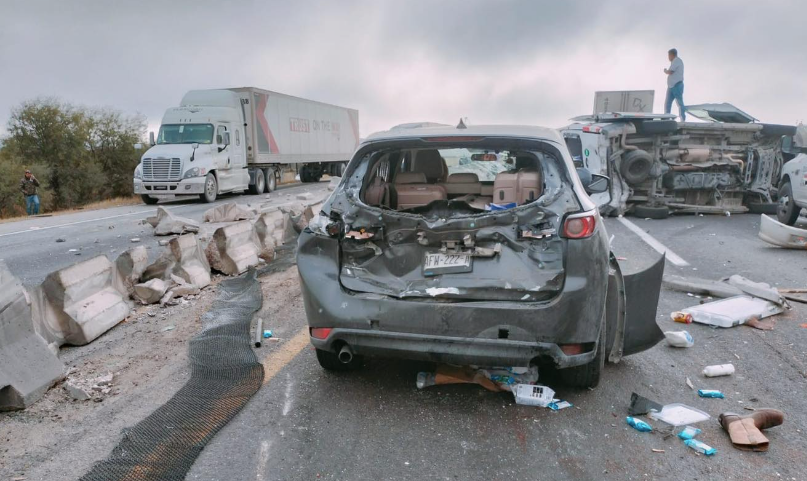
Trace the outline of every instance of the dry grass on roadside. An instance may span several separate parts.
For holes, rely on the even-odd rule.
[[[100,201],[90,203],[83,206],[51,212],[45,212],[40,214],[40,216],[54,216],[78,212],[95,210],[132,205],[141,204],[142,200],[140,196],[133,196],[129,197],[121,197]],[[18,216],[5,218],[0,219],[0,223],[6,223],[19,221],[28,218],[27,214]]]

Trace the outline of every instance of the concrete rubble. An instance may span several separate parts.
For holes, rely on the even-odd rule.
[[[225,222],[232,222],[252,219],[256,217],[256,212],[234,202],[219,205],[208,210],[204,214],[204,222],[208,223]]]
[[[64,365],[49,348],[45,340],[35,332],[33,322],[30,298],[17,278],[13,276],[5,264],[0,261],[0,339],[0,411],[23,409],[29,406],[43,396],[52,385],[64,377]]]
[[[121,292],[125,292],[132,296],[134,289],[134,285],[138,283],[140,277],[148,265],[148,254],[145,246],[138,246],[123,253],[115,260],[115,277],[114,281],[116,289]]]
[[[210,284],[211,280],[210,273],[210,267],[199,239],[194,234],[188,234],[169,240],[169,249],[160,255],[157,260],[146,268],[141,277],[143,282],[156,278],[166,281],[171,279],[172,274],[182,278],[188,283],[203,288]]]
[[[110,394],[114,386],[114,374],[110,372],[99,376],[83,376],[74,368],[68,372],[67,378],[62,386],[69,397],[77,401],[84,401],[92,399],[97,402],[102,401],[104,396]]]
[[[168,289],[168,283],[158,278],[154,278],[142,283],[134,285],[134,292],[136,299],[145,304],[152,304],[160,301]]]
[[[259,218],[255,225],[259,235],[263,235],[264,238],[271,237],[274,242],[274,246],[280,246],[292,243],[297,237],[291,218],[289,214],[279,209],[262,214]]]
[[[146,220],[154,229],[154,234],[159,236],[177,234],[194,233],[199,231],[199,223],[191,219],[175,216],[166,209],[158,206],[156,215],[147,218]]]

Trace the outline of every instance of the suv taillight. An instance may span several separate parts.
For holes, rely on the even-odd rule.
[[[567,218],[564,223],[563,230],[563,237],[574,239],[580,239],[589,237],[594,233],[596,226],[596,215],[592,213],[587,213],[585,214],[572,216]]]

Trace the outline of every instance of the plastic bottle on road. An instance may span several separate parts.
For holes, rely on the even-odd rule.
[[[626,419],[627,424],[639,431],[644,432],[652,432],[652,426],[647,423],[643,421],[630,416],[629,415]]]
[[[730,363],[726,364],[707,366],[703,371],[703,375],[707,377],[713,377],[729,375],[734,374],[735,370],[734,366]]]

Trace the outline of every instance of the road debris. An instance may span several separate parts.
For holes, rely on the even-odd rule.
[[[765,319],[761,320],[757,318],[753,318],[746,321],[745,325],[760,330],[773,330],[776,323],[776,318],[770,317]]]
[[[161,329],[161,332],[165,332],[170,331],[175,329],[175,327],[174,325],[170,325]]]
[[[781,247],[795,249],[807,249],[807,230],[783,224],[768,216],[763,214],[761,217],[760,227],[758,235],[760,239],[768,243]]]
[[[709,398],[724,399],[725,397],[721,391],[717,390],[700,389],[697,391],[700,398]]]
[[[654,401],[648,399],[634,392],[631,395],[631,400],[628,412],[631,416],[647,414],[652,411],[661,411],[662,405]]]
[[[273,337],[273,332],[270,330],[263,330],[263,332],[262,334],[264,339],[268,339]]]
[[[230,202],[228,203],[222,204],[205,211],[203,219],[205,223],[232,222],[244,220],[249,220],[257,217],[257,213],[253,210],[250,210],[234,202]]]
[[[537,406],[546,407],[553,402],[555,391],[546,386],[540,385],[518,384],[513,392],[514,394],[516,403],[522,405]]]
[[[475,383],[493,392],[511,391],[519,384],[535,384],[538,379],[538,371],[536,366],[525,368],[516,367],[491,369],[482,369],[441,364],[434,373],[423,372],[418,373],[416,385],[420,389],[435,385],[469,383]]]
[[[692,439],[696,436],[702,432],[701,429],[695,428],[691,426],[686,426],[683,430],[679,432],[677,436],[681,439],[684,440]]]
[[[694,439],[689,439],[684,441],[683,443],[697,452],[709,456],[716,454],[716,449],[698,440]]]
[[[662,449],[651,448],[651,451],[655,453],[663,453],[666,451]]]
[[[651,425],[643,421],[630,416],[629,415],[626,419],[627,424],[632,427],[638,431],[643,432],[652,432],[653,429]]]
[[[305,192],[303,193],[297,194],[296,198],[299,200],[313,200],[314,196],[309,192]]]
[[[750,414],[742,415],[728,412],[720,414],[718,419],[723,429],[727,432],[734,447],[741,450],[752,451],[767,451],[769,446],[769,439],[760,431],[780,425],[784,422],[784,413],[779,410],[766,408],[756,410]]]
[[[57,238],[56,237],[55,242],[60,243],[66,242],[66,239],[64,238]]]
[[[145,304],[151,304],[159,302],[165,294],[168,289],[168,284],[160,278],[155,278],[143,283],[134,285],[134,294],[138,300]]]
[[[192,233],[199,232],[200,227],[199,223],[191,219],[175,216],[163,207],[158,207],[156,215],[147,218],[146,220],[154,229],[154,235],[160,236],[165,235]]]
[[[676,312],[671,313],[671,319],[675,322],[687,324],[690,324],[694,321],[691,314],[679,311],[674,311]]]
[[[693,390],[694,390],[694,386],[690,379],[687,376],[686,381],[686,383],[689,388]]]
[[[88,400],[91,398],[90,394],[85,391],[82,387],[76,385],[69,381],[66,381],[63,386],[65,390],[72,399],[80,401]]]
[[[567,401],[562,401],[556,398],[553,402],[549,403],[547,407],[554,411],[556,411],[571,407],[573,406],[572,404]]]
[[[694,346],[694,340],[690,334],[686,331],[667,331],[664,332],[667,343],[670,347],[687,348]]]
[[[706,367],[702,372],[703,375],[707,377],[714,377],[725,376],[733,374],[736,371],[732,363],[726,363],[728,364],[716,365],[711,365]]]
[[[263,335],[262,331],[262,327],[263,319],[259,317],[256,322],[255,332],[254,345],[256,347],[261,347]]]
[[[660,412],[650,412],[648,417],[658,420],[675,427],[699,423],[711,419],[710,415],[698,409],[679,403],[664,405]]]
[[[142,240],[138,237],[135,237],[130,239],[130,242],[134,243],[138,243]]]
[[[782,313],[784,309],[775,303],[746,295],[742,295],[691,307],[681,311],[691,314],[694,322],[726,328],[732,327],[743,324],[753,318],[760,319]]]

